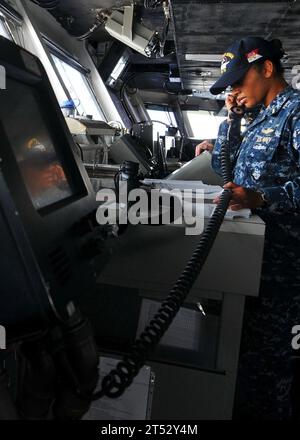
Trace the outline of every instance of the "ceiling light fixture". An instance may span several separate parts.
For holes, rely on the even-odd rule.
[[[186,54],[185,56],[185,60],[188,61],[193,61],[212,62],[220,62],[222,59],[223,55],[221,54]]]

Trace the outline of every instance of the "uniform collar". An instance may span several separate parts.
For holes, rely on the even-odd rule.
[[[248,129],[249,129],[255,126],[267,117],[270,116],[275,116],[281,109],[286,102],[290,97],[293,94],[294,90],[291,86],[288,86],[280,92],[271,102],[268,107],[262,107],[262,108],[259,114],[255,120],[249,125]]]
[[[276,115],[280,110],[285,103],[290,97],[294,90],[291,86],[288,86],[284,89],[278,94],[276,96],[271,102],[268,107],[265,108],[265,114],[268,115]]]

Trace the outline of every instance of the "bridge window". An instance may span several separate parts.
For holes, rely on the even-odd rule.
[[[216,139],[218,134],[219,125],[226,117],[219,116],[215,116],[212,112],[204,111],[183,111],[183,117],[188,131],[190,136],[199,139]]]
[[[105,120],[105,118],[98,103],[86,74],[74,67],[70,64],[53,54],[51,54],[53,60],[56,68],[65,88],[65,91],[69,98],[74,101],[78,114],[83,116],[90,115],[96,120]]]
[[[4,17],[0,15],[0,35],[8,39],[13,40],[13,39],[8,26],[6,22]]]
[[[12,41],[14,41],[20,44],[19,37],[20,37],[19,32],[22,26],[23,22],[23,18],[17,10],[10,4],[11,2],[0,0],[0,35]]]
[[[168,108],[170,107],[160,106],[152,106],[148,105],[147,110],[148,114],[153,124],[153,136],[156,141],[158,132],[160,136],[164,136],[166,131],[170,127],[177,127],[177,123],[174,114],[175,113]]]

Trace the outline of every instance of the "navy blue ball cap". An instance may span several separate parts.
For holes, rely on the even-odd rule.
[[[269,41],[259,37],[246,37],[242,39],[235,41],[226,51],[223,56],[221,63],[221,76],[210,89],[210,91],[214,96],[222,92],[229,86],[231,86],[236,82],[242,79],[252,65],[259,60],[264,60],[269,59],[274,60],[278,60],[283,57],[284,53],[280,40],[275,40]]]

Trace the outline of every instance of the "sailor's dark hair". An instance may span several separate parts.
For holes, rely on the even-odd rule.
[[[265,58],[257,60],[254,64],[255,67],[259,70],[261,70],[263,64],[266,59],[270,60],[273,64],[275,68],[277,77],[278,76],[282,77],[284,73],[284,68],[281,61],[282,57],[286,54],[283,48],[281,40],[277,39],[274,39],[269,42],[272,48],[270,57]]]
[[[285,55],[285,52],[283,48],[281,40],[278,39],[274,39],[270,41],[270,43],[272,46],[275,54],[276,51],[278,55],[277,58],[280,59]]]

